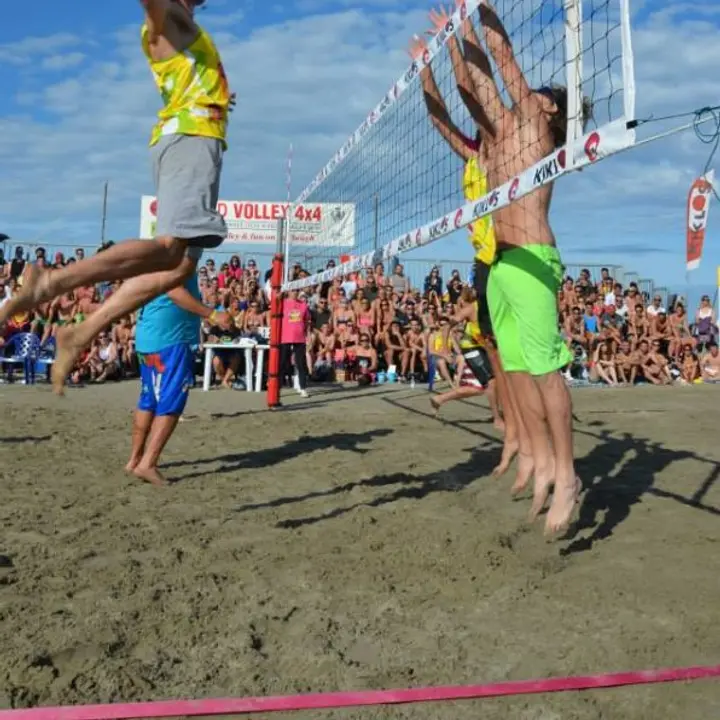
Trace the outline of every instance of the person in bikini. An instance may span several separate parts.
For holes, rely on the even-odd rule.
[[[407,330],[405,334],[406,344],[406,350],[402,362],[402,377],[406,379],[412,375],[416,375],[419,370],[418,365],[426,375],[428,370],[427,351],[425,339],[420,321],[414,317],[410,322]]]
[[[617,379],[620,384],[631,384],[634,382],[633,369],[634,365],[632,351],[630,344],[627,340],[622,340],[619,344],[617,352],[615,356],[615,364]]]
[[[646,380],[656,385],[665,385],[672,384],[673,380],[667,358],[662,354],[660,341],[654,340],[649,346],[649,351],[645,356],[643,362],[643,373]],[[649,345],[647,340],[641,340],[641,346]]]
[[[524,462],[523,473],[515,489],[519,492],[534,474],[534,491],[530,516],[532,520],[541,512],[554,485],[554,492],[545,523],[546,534],[566,531],[577,507],[581,484],[575,472],[572,435],[572,402],[561,370],[573,360],[558,328],[557,292],[562,282],[563,267],[549,220],[553,184],[551,183],[497,211],[492,217],[499,251],[488,280],[488,299],[494,334],[504,370],[508,376],[513,416],[529,435],[532,455],[519,458]],[[564,145],[567,138],[567,88],[556,86],[531,89],[514,54],[510,39],[494,9],[484,1],[479,10],[485,43],[497,67],[512,106],[508,108],[496,84],[489,59],[476,36],[470,36],[471,23],[466,20],[465,57],[490,129],[483,138],[487,156],[486,165],[489,187],[499,187]],[[590,117],[590,104],[583,102],[583,122]]]
[[[366,332],[361,330],[358,337],[358,343],[353,349],[353,371],[355,378],[360,386],[367,386],[373,384],[378,368],[378,356],[376,350],[372,347],[370,335]]]
[[[157,197],[156,237],[151,240],[128,240],[80,261],[53,271],[31,266],[20,293],[0,309],[0,327],[15,313],[31,310],[38,305],[75,289],[106,281],[126,280],[121,287],[82,323],[62,328],[57,335],[58,349],[52,372],[54,390],[61,395],[66,378],[82,351],[104,328],[171,289],[180,286],[194,274],[202,249],[220,246],[227,234],[225,222],[216,209],[223,155],[226,148],[227,119],[233,100],[219,54],[209,35],[196,24],[193,14],[205,0],[141,0],[145,15],[141,43],[164,103],[150,141]]]
[[[714,342],[707,344],[707,350],[701,360],[701,376],[704,381],[715,383],[720,381],[720,354],[718,350],[718,345]]]

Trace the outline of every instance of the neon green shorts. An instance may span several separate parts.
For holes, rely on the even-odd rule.
[[[554,372],[564,367],[572,360],[572,356],[561,336],[558,323],[557,294],[561,285],[563,268],[557,247],[534,244],[503,251],[490,271],[488,290],[488,303],[496,342],[504,370],[508,372],[526,372],[535,377]]]

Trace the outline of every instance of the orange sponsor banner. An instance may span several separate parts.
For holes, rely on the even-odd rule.
[[[708,218],[710,201],[713,189],[714,172],[710,171],[706,175],[695,180],[690,189],[687,206],[686,243],[686,271],[698,269],[701,261]]]

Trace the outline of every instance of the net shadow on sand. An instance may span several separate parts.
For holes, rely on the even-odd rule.
[[[200,459],[177,461],[165,464],[162,469],[203,465],[212,467],[170,479],[173,484],[199,478],[221,474],[231,474],[240,470],[255,469],[264,469],[312,452],[332,449],[347,452],[362,454],[369,452],[369,448],[360,447],[371,443],[375,438],[386,437],[394,431],[388,428],[380,428],[360,433],[333,433],[326,435],[306,435],[280,446],[242,453],[237,453]],[[219,463],[221,467],[214,467]]]

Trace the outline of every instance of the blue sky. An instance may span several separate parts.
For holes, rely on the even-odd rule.
[[[115,240],[136,235],[138,228],[139,196],[152,193],[146,143],[158,100],[136,39],[141,11],[137,0],[114,0],[110,2],[38,0],[17,4],[4,16],[0,48],[0,95],[4,99],[0,116],[0,229],[21,243],[41,242],[50,247],[98,243],[103,181],[111,182],[107,235]],[[283,199],[285,195],[285,156],[289,142],[295,145],[293,195],[304,187],[362,120],[409,63],[404,49],[409,36],[427,27],[428,2],[388,0],[294,0],[282,3],[210,0],[198,19],[216,36],[239,104],[232,120],[222,196],[229,199]],[[621,155],[585,172],[562,180],[556,189],[552,220],[567,263],[617,263],[676,287],[686,282],[683,268],[685,206],[689,185],[705,164],[707,149],[689,132]],[[638,116],[679,112],[720,102],[720,5],[711,1],[690,4],[632,0]],[[720,258],[720,204],[712,208],[703,267],[691,276],[694,286],[713,285]],[[465,258],[469,248],[460,236],[421,250],[423,257]],[[413,213],[396,212],[392,226],[411,230]],[[460,204],[440,191],[432,203]]]

